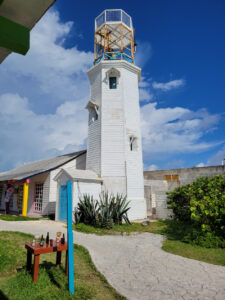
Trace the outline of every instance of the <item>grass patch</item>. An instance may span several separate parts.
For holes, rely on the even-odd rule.
[[[4,276],[11,273],[15,273],[17,269],[19,269],[23,267],[25,262],[26,262],[25,257],[26,259],[26,250],[24,246],[26,242],[32,241],[33,236],[31,235],[18,232],[1,231],[0,234],[0,277]]]
[[[118,294],[107,282],[103,275],[98,272],[92,262],[89,253],[84,247],[76,245],[74,247],[74,259],[75,281],[75,294],[73,297],[68,291],[68,279],[65,275],[63,267],[59,269],[55,267],[56,254],[54,253],[40,255],[40,261],[39,278],[37,283],[33,283],[31,275],[27,275],[25,270],[26,258],[26,252],[24,246],[25,242],[31,241],[34,236],[16,232],[4,232],[0,232],[0,246],[4,245],[0,249],[0,299],[26,300],[35,299],[97,299],[101,300],[122,299],[126,299]],[[65,253],[62,254],[62,267],[65,263]]]
[[[18,216],[7,214],[1,214],[0,216],[0,220],[9,221],[25,221],[40,220],[40,218],[32,218],[24,216]]]
[[[111,229],[107,229],[99,227],[95,227],[81,223],[74,225],[73,223],[73,230],[89,234],[106,235],[113,235],[117,233],[122,234],[120,235],[126,234],[130,234],[134,232],[140,233],[147,232],[162,234],[163,230],[165,229],[166,225],[165,221],[156,221],[158,222],[153,222],[146,226],[144,226],[140,223],[135,223],[119,225],[113,225],[115,226]]]
[[[170,253],[182,256],[188,258],[197,260],[213,264],[225,266],[225,251],[224,249],[204,248],[199,246],[191,245],[177,240],[173,240],[165,239],[163,243],[162,249]]]

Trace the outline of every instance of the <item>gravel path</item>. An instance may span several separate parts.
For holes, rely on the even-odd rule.
[[[205,299],[225,300],[225,267],[213,265],[193,260],[170,254],[161,250],[162,236],[148,233],[129,236],[104,236],[88,235],[77,232],[74,232],[74,242],[83,245],[88,249],[93,261],[100,272],[104,274],[110,284],[118,291],[129,299],[136,300],[152,300]],[[51,221],[8,222],[0,220],[0,230],[13,230],[31,233],[46,234],[48,230],[51,237],[55,237],[55,233],[58,231],[66,232],[66,229],[62,223]]]

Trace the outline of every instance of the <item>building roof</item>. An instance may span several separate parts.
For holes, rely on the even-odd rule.
[[[6,172],[0,173],[0,181],[15,180],[21,181],[36,175],[42,173],[53,170],[59,167],[76,158],[81,155],[85,154],[87,150],[83,150],[83,151],[76,152],[59,156],[52,158],[42,160],[30,163],[27,163],[17,168],[10,170]]]
[[[0,16],[4,17],[10,20],[28,28],[31,30],[39,20],[56,0],[22,0],[18,1],[12,0],[6,0],[2,1],[0,0]],[[5,48],[1,47],[0,48],[0,64],[11,52],[11,51]]]
[[[93,171],[89,170],[84,170],[74,169],[70,168],[72,169],[61,169],[59,173],[55,176],[54,180],[58,180],[63,174],[67,175],[73,181],[87,181],[102,182],[102,178],[99,176]]]

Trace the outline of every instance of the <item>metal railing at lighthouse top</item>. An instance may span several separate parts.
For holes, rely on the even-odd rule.
[[[130,63],[134,63],[134,54],[136,51],[136,45],[134,35],[134,30],[132,20],[130,16],[125,12],[121,9],[107,9],[102,12],[95,20],[95,30],[94,51],[95,55],[94,64],[96,64],[103,60],[124,60]]]

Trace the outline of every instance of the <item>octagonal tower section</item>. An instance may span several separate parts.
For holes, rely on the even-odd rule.
[[[104,186],[104,190],[114,194],[121,193],[127,196],[131,208],[128,214],[131,220],[146,218],[146,202],[144,198],[144,190],[142,148],[140,122],[140,118],[139,95],[138,84],[140,80],[141,69],[134,64],[135,45],[134,36],[134,31],[131,17],[121,9],[110,9],[102,12],[95,20],[95,50],[94,65],[88,72],[88,76],[90,83],[90,99],[86,107],[89,112],[87,149],[87,163],[86,168],[94,171],[103,178]]]

